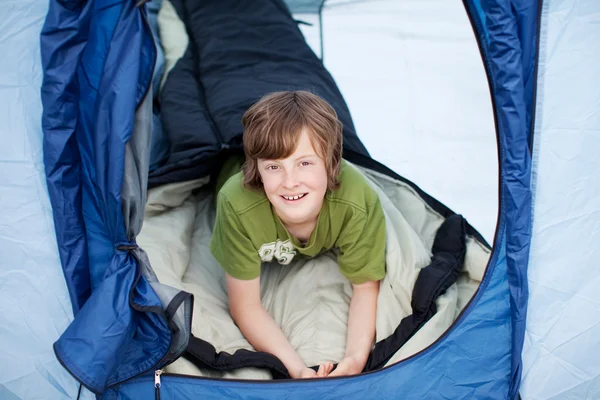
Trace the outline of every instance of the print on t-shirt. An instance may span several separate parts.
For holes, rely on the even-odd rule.
[[[259,256],[263,262],[271,262],[274,256],[280,264],[284,265],[288,265],[293,259],[296,252],[293,245],[289,239],[282,242],[279,238],[276,242],[268,243],[263,244],[258,251]]]

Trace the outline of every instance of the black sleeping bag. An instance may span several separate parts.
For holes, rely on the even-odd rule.
[[[242,116],[251,105],[268,93],[285,90],[308,90],[325,99],[336,111],[343,125],[344,150],[368,156],[368,152],[356,134],[348,108],[333,78],[308,45],[285,4],[277,0],[232,1],[228,0],[171,0],[188,33],[189,45],[185,53],[168,75],[160,97],[160,107],[163,126],[171,144],[170,154],[165,164],[152,172],[149,178],[149,186],[187,180],[209,175],[219,168],[222,159],[233,152],[242,150]]]

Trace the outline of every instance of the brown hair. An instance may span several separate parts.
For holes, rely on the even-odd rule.
[[[307,129],[311,142],[318,156],[324,161],[328,177],[328,190],[336,190],[339,186],[338,178],[342,156],[342,126],[334,109],[325,101],[316,95],[306,91],[285,91],[272,93],[265,96],[247,110],[242,119],[244,131],[243,136],[243,142],[246,161],[243,167],[244,179],[244,185],[250,188],[259,189],[263,188],[257,164],[258,159],[267,159],[274,160],[288,157],[295,151],[300,136],[303,130]]]

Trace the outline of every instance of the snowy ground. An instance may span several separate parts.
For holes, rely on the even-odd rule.
[[[460,0],[407,0],[401,1],[379,0],[330,0],[325,3],[323,14],[324,62],[339,86],[349,106],[360,138],[374,158],[415,183],[425,191],[465,217],[491,243],[493,239],[497,218],[498,196],[498,163],[495,131],[489,89],[478,47],[464,7]],[[315,15],[295,15],[299,19],[313,23],[313,27],[300,25],[315,53],[320,54],[318,19]]]

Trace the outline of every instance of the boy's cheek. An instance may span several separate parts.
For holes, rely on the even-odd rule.
[[[263,180],[263,187],[267,195],[276,195],[278,185],[272,180]]]

